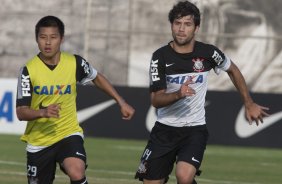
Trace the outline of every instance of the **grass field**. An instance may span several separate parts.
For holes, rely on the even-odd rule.
[[[199,184],[282,184],[282,149],[240,148],[242,147],[229,147],[209,145],[206,151],[205,157],[202,166],[203,173],[197,180]],[[125,140],[120,140],[93,138],[86,138],[85,145],[88,155],[88,162],[89,166],[87,170],[87,175],[89,183],[94,184],[136,184],[141,182],[134,180],[135,171],[139,164],[139,158],[146,143],[145,141]],[[25,144],[19,141],[19,136],[11,135],[0,135],[0,184],[21,184],[26,183],[25,168]],[[68,178],[58,169],[56,177],[55,184],[64,184],[69,183]],[[168,183],[175,184],[176,181],[173,173]]]

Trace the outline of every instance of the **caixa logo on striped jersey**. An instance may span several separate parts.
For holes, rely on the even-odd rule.
[[[177,77],[167,76],[166,78],[167,82],[172,83],[178,84],[182,84],[186,81],[188,80],[192,80],[195,83],[203,83],[204,79],[204,75],[199,75],[189,76],[184,75],[180,76],[175,76]]]
[[[6,119],[7,122],[12,123],[13,119],[13,93],[11,91],[7,91],[3,93],[4,94],[0,96],[0,120],[5,119]]]

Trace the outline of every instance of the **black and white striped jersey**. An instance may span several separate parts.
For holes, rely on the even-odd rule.
[[[175,127],[192,126],[202,125],[206,123],[205,116],[205,98],[207,90],[208,79],[208,75],[211,69],[215,69],[216,73],[220,70],[226,71],[230,67],[231,63],[229,58],[215,46],[196,41],[195,43],[193,52],[185,54],[181,54],[174,51],[170,44],[163,46],[153,53],[150,65],[150,92],[155,92],[161,90],[166,89],[166,93],[170,93],[179,90],[181,85],[187,80],[191,80],[195,83],[188,85],[196,91],[196,95],[183,98],[168,106],[157,109],[157,121],[164,124]]]

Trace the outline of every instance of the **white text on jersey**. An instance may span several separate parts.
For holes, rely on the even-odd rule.
[[[218,65],[219,65],[223,62],[223,58],[222,57],[218,52],[214,50],[214,52],[212,56],[212,57],[217,64]]]
[[[22,96],[31,96],[30,91],[30,84],[29,77],[30,79],[29,75],[25,76],[26,75],[22,75],[21,78],[22,92]]]
[[[151,71],[150,69],[151,77],[152,81],[157,81],[161,79],[158,77],[158,67],[157,69],[158,65],[158,60],[152,60],[151,63]]]

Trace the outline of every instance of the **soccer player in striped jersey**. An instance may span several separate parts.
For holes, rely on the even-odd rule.
[[[206,44],[195,40],[195,35],[200,27],[200,11],[196,6],[188,1],[179,1],[172,9],[169,14],[169,20],[171,24],[171,28],[173,40],[153,53],[150,68],[150,84],[151,102],[153,106],[157,108],[157,120],[150,134],[150,138],[141,157],[141,162],[135,177],[147,184],[161,184],[166,183],[176,161],[176,167],[175,171],[178,184],[196,184],[195,175],[200,173],[199,169],[202,161],[208,138],[208,131],[206,127],[205,110],[204,106],[207,87],[208,74],[212,69],[217,72],[220,70],[227,72],[232,81],[238,90],[241,96],[246,109],[246,117],[250,122],[255,121],[257,125],[263,121],[263,117],[269,115],[265,112],[268,108],[254,103],[249,93],[244,79],[240,71],[230,58],[214,45]]]

